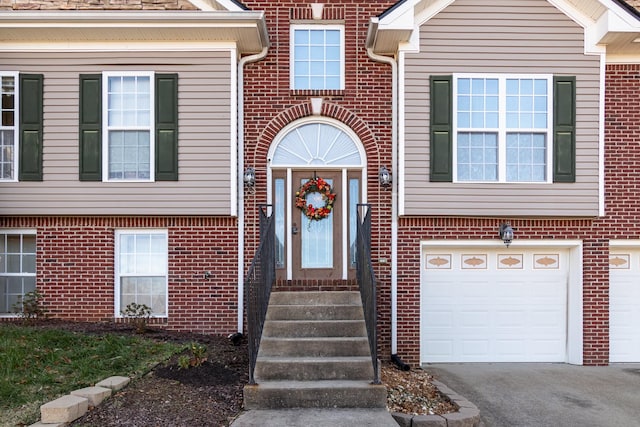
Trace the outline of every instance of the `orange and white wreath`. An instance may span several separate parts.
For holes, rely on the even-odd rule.
[[[310,179],[304,184],[300,188],[296,193],[296,197],[295,204],[305,215],[308,219],[318,221],[330,216],[336,196],[332,191],[331,187],[323,178],[315,177]],[[325,205],[320,207],[307,203],[307,195],[312,194],[313,193],[319,193]]]

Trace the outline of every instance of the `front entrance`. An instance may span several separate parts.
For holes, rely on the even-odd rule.
[[[269,200],[273,207],[276,223],[276,253],[277,279],[297,282],[350,280],[355,278],[355,243],[357,219],[357,204],[364,202],[365,189],[363,183],[365,170],[363,166],[364,152],[361,144],[349,129],[333,121],[315,119],[314,123],[306,120],[291,124],[279,134],[270,150],[270,183]]]
[[[324,209],[327,204],[327,196],[320,192],[309,192],[304,199],[307,205],[304,210],[297,207],[295,202],[288,205],[291,210],[292,224],[291,228],[292,238],[292,260],[293,277],[307,279],[338,279],[342,277],[342,238],[343,232],[341,207],[343,198],[338,196],[335,189],[341,189],[341,173],[337,171],[324,171],[320,178],[332,187],[331,193],[336,195],[331,209],[326,216],[322,215],[320,219],[312,219],[308,216],[318,209]],[[310,177],[308,172],[296,172],[292,173],[293,181],[293,200],[298,201],[304,200],[297,196],[298,189],[315,177]]]

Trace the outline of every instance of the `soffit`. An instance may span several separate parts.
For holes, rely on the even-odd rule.
[[[14,44],[36,43],[41,44],[51,43],[134,42],[194,42],[223,42],[236,44],[240,54],[258,53],[269,44],[264,16],[263,12],[190,11],[49,11],[45,13],[36,11],[0,11],[0,45],[5,47]]]

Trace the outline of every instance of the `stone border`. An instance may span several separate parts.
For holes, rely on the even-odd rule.
[[[81,417],[87,413],[89,406],[97,406],[114,392],[124,388],[130,381],[129,377],[113,376],[99,382],[93,387],[89,387],[73,391],[69,394],[44,404],[40,406],[41,420],[28,427],[56,427],[65,426],[69,423]]]
[[[457,412],[441,415],[412,415],[400,413],[392,413],[393,417],[400,427],[484,427],[484,423],[480,420],[480,412],[476,406],[441,382],[433,380],[432,384],[436,386],[440,392],[446,396],[460,408]]]

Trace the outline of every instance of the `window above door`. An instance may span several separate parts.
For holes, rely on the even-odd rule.
[[[291,67],[290,84],[292,90],[344,90],[344,25],[322,25],[314,24],[312,25],[292,25],[290,37]]]

